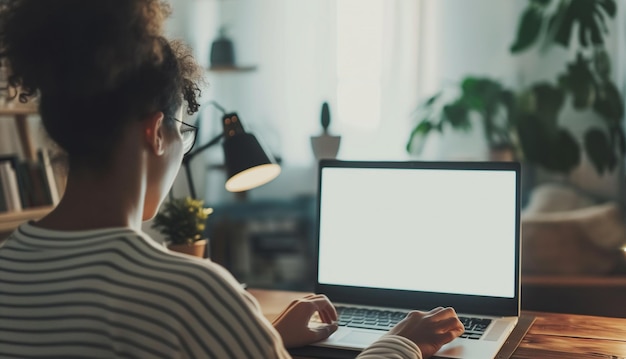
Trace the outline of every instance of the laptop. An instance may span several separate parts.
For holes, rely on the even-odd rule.
[[[315,346],[360,351],[383,335],[411,309],[426,311],[438,306],[452,306],[467,327],[464,335],[445,345],[434,356],[441,358],[494,358],[517,323],[520,313],[520,163],[470,162],[359,161],[321,160],[319,164],[317,204],[317,279],[315,291],[328,296],[340,313],[339,330]]]

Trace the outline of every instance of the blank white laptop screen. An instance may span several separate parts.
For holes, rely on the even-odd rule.
[[[331,167],[322,169],[320,200],[319,255],[319,283],[324,284],[510,298],[514,297],[515,258],[516,252],[516,175],[515,171],[426,169],[368,168],[340,168]]]

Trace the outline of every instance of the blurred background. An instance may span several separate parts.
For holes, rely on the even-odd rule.
[[[256,135],[267,152],[276,158],[283,170],[274,181],[240,194],[225,191],[224,157],[220,146],[210,147],[188,163],[198,199],[212,209],[204,234],[210,240],[206,256],[230,269],[238,280],[254,287],[312,290],[316,223],[317,162],[321,158],[352,160],[511,160],[523,163],[523,280],[530,295],[533,288],[548,288],[568,275],[572,284],[581,282],[570,276],[621,277],[603,286],[623,293],[626,232],[624,225],[624,99],[626,60],[626,1],[617,0],[170,0],[173,13],[166,26],[168,36],[186,41],[205,70],[207,82],[201,97],[202,106],[198,114],[183,120],[199,127],[196,149],[222,133],[222,110],[237,113],[247,131]],[[0,154],[19,152],[18,137],[12,121],[0,121]],[[187,175],[182,169],[170,194],[176,198],[190,195]],[[160,241],[165,239],[146,222],[143,229]],[[28,117],[34,133],[40,132],[36,114]],[[610,292],[595,297],[616,298]],[[590,291],[579,286],[576,295]]]
[[[258,286],[310,289],[315,230],[316,158],[311,141],[325,132],[320,122],[322,104],[327,103],[331,120],[325,134],[340,137],[338,150],[322,156],[350,160],[482,160],[499,159],[523,161],[525,170],[524,207],[528,205],[533,189],[544,183],[561,185],[533,203],[538,211],[571,211],[592,205],[611,203],[621,208],[624,204],[622,135],[626,4],[620,1],[606,8],[596,2],[588,2],[589,12],[603,15],[597,26],[601,34],[583,26],[584,9],[563,9],[569,1],[515,0],[366,0],[172,0],[173,14],[166,27],[170,36],[187,42],[205,69],[208,83],[201,99],[238,113],[247,131],[253,132],[283,167],[280,176],[270,183],[236,195],[224,190],[223,152],[216,146],[194,160],[191,167],[199,198],[214,209],[207,226],[211,258],[227,266],[242,281]],[[200,128],[198,146],[221,133],[221,111],[207,103],[196,118]],[[211,62],[217,41],[231,45],[231,62],[223,66]],[[177,197],[189,193],[182,170],[172,193]],[[597,127],[605,137],[594,146],[587,131]],[[603,98],[615,111],[602,112],[593,98]],[[491,120],[500,133],[484,125]]]

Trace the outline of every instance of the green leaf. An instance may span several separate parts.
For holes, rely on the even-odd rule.
[[[485,115],[486,112],[493,111],[500,103],[500,94],[502,90],[502,86],[497,82],[488,78],[481,78],[469,77],[464,79],[461,85],[462,91],[462,95],[460,101],[467,105],[469,109],[475,110]]]
[[[543,23],[543,12],[536,6],[531,5],[524,11],[519,24],[516,39],[510,49],[510,53],[518,53],[523,51],[530,47],[538,39]]]
[[[409,153],[421,153],[426,137],[434,128],[433,124],[428,119],[424,119],[413,129],[411,133],[408,141],[406,145],[406,151]]]
[[[432,106],[441,95],[442,93],[440,92],[436,94],[427,99],[424,103],[424,106]]]
[[[606,16],[614,17],[616,11],[616,7],[614,1],[596,0],[570,0],[569,6],[566,17],[571,17],[572,21],[572,26],[577,25],[579,42],[582,47],[587,47],[590,43],[597,46],[604,44],[604,38],[603,33],[606,34]]]
[[[444,118],[448,121],[453,128],[457,129],[468,130],[471,126],[469,119],[468,113],[468,109],[462,101],[457,101],[457,102],[444,106],[443,109]]]
[[[592,62],[596,72],[601,79],[605,81],[610,81],[610,74],[611,70],[610,59],[608,54],[604,48],[598,48],[594,53]]]
[[[502,90],[499,95],[499,100],[505,107],[507,111],[506,115],[508,120],[506,126],[509,130],[514,124],[514,116],[516,109],[516,99],[515,95],[512,91],[508,90]]]
[[[595,112],[601,115],[611,125],[620,123],[624,115],[624,106],[621,94],[615,85],[611,82],[606,82],[598,85],[597,96],[593,107]]]
[[[519,115],[516,121],[517,130],[521,148],[527,160],[534,163],[541,163],[543,154],[548,146],[549,139],[546,134],[542,129],[541,120],[534,114],[528,113],[524,113]]]
[[[330,115],[329,106],[327,102],[324,102],[322,106],[321,115],[321,125],[324,131],[327,131],[330,124]]]
[[[550,169],[566,173],[569,172],[579,165],[581,157],[580,151],[580,147],[571,133],[564,129],[560,129],[558,134],[557,141],[551,145],[551,154],[553,154],[550,158]]]
[[[563,90],[549,83],[540,83],[533,86],[532,89],[534,96],[536,106],[535,111],[540,118],[545,121],[547,126],[556,128],[558,115],[563,105],[565,97]]]
[[[187,197],[183,198],[173,199],[164,203],[159,213],[155,216],[152,227],[161,231],[167,237],[165,238],[175,244],[190,243],[201,238],[205,227],[205,223],[212,209],[204,208],[203,201]]]
[[[600,25],[593,20],[588,23],[587,29],[590,33],[592,43],[597,46],[605,44],[604,43],[604,39],[601,32]],[[581,32],[583,28],[581,25]]]
[[[561,1],[557,10],[549,20],[549,31],[552,35],[552,40],[556,43],[568,48],[570,40],[575,18],[572,9],[572,5],[565,2]]]
[[[415,127],[412,133],[412,135],[418,135],[416,134],[423,135],[427,135],[433,128],[432,122],[428,120],[423,120]]]
[[[568,64],[568,69],[566,74],[561,77],[560,81],[562,86],[565,86],[569,92],[573,95],[573,107],[579,110],[586,109],[594,103],[596,95],[594,78],[590,68],[589,61],[585,59],[581,53],[579,52],[574,63]]]
[[[620,125],[619,125],[614,128],[609,130],[611,133],[613,137],[613,147],[617,147],[618,152],[623,155],[626,154],[626,137]]]
[[[603,174],[605,170],[612,170],[615,163],[615,157],[608,139],[604,132],[599,129],[591,129],[585,133],[584,142],[585,149],[592,163],[599,174]]]
[[[617,6],[615,1],[613,0],[598,0],[597,2],[599,6],[603,9],[610,18],[614,18],[616,14],[617,10]]]
[[[525,158],[530,162],[535,163],[551,170],[567,173],[577,166],[580,161],[580,149],[577,143],[571,134],[564,129],[546,130],[545,125],[539,117],[534,114],[526,113],[521,115],[517,122],[518,135]]]
[[[595,10],[594,18],[604,34],[608,34],[609,33],[609,29],[607,25],[606,20],[602,13],[599,9]]]

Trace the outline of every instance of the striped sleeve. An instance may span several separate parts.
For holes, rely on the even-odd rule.
[[[188,304],[185,308],[189,317],[194,319],[198,326],[196,336],[182,337],[189,340],[187,347],[192,349],[188,356],[193,358],[207,357],[206,349],[213,351],[212,357],[245,358],[259,357],[271,359],[290,358],[284,347],[280,336],[265,318],[257,304],[226,269],[210,261],[201,261],[170,252],[166,256],[159,250],[152,253],[144,253],[149,257],[155,256],[160,259],[160,268],[166,270],[161,276],[161,280],[168,279],[179,284],[177,297]]]
[[[378,359],[382,358],[391,359],[422,359],[421,351],[417,345],[408,339],[397,335],[385,335],[367,348],[356,358],[361,359]]]
[[[227,294],[227,306],[224,310],[239,312],[238,318],[239,322],[239,327],[245,330],[234,331],[232,334],[237,337],[236,340],[245,352],[253,355],[248,357],[253,357],[273,359],[284,359],[291,358],[284,346],[281,337],[268,320],[264,316],[256,299],[246,292],[227,270],[219,266],[215,265],[214,271],[218,273],[220,279],[224,280],[225,284],[224,288],[232,293]]]

